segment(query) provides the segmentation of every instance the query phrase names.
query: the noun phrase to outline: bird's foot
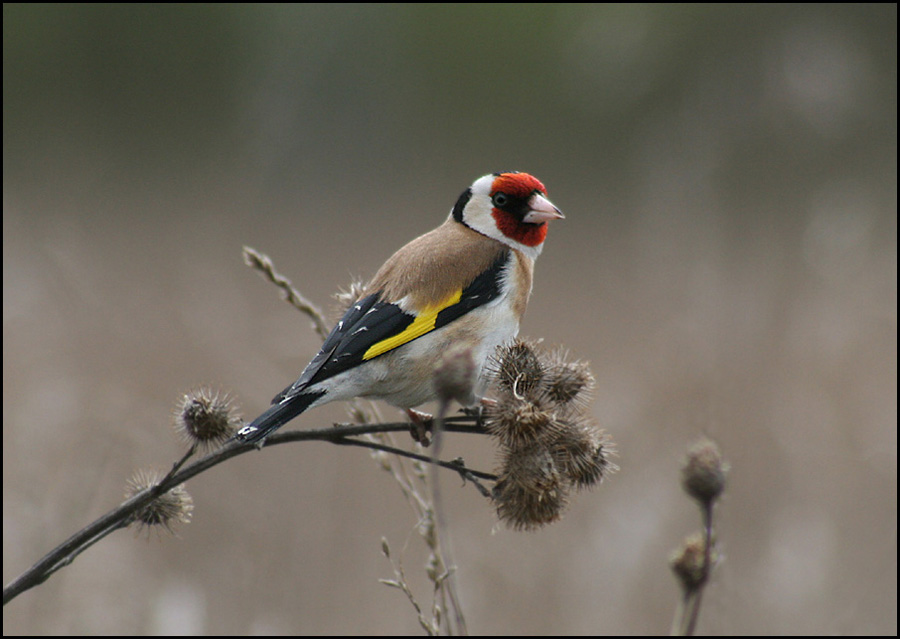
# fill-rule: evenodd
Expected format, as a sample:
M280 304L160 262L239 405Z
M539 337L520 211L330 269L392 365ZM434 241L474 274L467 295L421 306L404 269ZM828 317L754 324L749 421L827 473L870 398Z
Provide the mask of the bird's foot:
M410 432L413 439L418 443L424 447L430 446L431 440L431 430L434 417L430 414L410 408L405 410L411 421L410 428Z

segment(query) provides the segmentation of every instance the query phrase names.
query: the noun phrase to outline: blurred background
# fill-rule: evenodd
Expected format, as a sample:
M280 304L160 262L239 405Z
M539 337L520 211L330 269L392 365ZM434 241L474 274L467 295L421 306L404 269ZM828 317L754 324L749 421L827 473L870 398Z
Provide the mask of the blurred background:
M475 178L492 171L523 170L539 177L568 219L551 226L522 333L590 361L599 384L591 410L618 445L621 471L598 488L575 497L564 520L532 534L499 527L489 503L450 473L442 479L469 631L479 634L658 634L668 632L680 591L667 566L669 553L700 524L696 507L679 489L679 468L687 445L702 433L714 437L733 466L728 491L717 515L723 561L703 602L699 631L705 634L897 634L897 5L134 5L3 5L3 579L6 584L65 538L121 501L126 480L138 468L166 469L184 449L171 430L172 412L182 393L203 383L233 394L250 420L298 373L319 347L309 323L241 261L243 244L267 253L307 296L327 308L336 289L371 275L394 250L442 221L459 195ZM174 537L117 532L4 609L3 634L390 634L422 632L403 593L377 583L394 575L380 548L387 537L423 607L432 603L414 516L394 482L363 450L312 443L289 445L232 460L188 482L195 518ZM445 453L488 471L496 462L488 440L458 435L445 442ZM333 405L304 414L293 427L318 427L346 419L345 406Z

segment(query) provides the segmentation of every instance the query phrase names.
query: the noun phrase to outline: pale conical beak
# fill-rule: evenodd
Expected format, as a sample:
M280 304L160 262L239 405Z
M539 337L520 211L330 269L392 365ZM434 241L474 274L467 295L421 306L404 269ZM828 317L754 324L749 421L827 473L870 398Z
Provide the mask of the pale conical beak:
M565 216L549 200L536 192L529 201L529 211L523 218L523 222L538 224L547 222L556 219L563 219Z

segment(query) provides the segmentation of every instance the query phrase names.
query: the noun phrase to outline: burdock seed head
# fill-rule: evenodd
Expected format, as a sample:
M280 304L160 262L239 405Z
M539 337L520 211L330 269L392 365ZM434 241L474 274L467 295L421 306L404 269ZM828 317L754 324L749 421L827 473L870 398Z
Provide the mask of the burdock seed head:
M493 497L499 518L512 528L519 530L532 530L559 519L564 511L568 500L568 483L561 475L548 451L543 446L536 446L531 448L508 451L493 491Z
M725 462L718 446L710 439L703 437L689 448L682 470L682 484L685 491L692 497L705 506L711 505L721 494L724 490L729 469L729 464Z
M443 402L454 400L466 406L474 403L474 389L477 379L478 371L475 364L471 348L463 347L458 347L449 350L443 357L434 372L432 381L437 397Z
M566 361L565 352L559 351L551 357L550 365L546 367L546 371L542 386L543 393L551 402L561 405L573 403L584 406L590 401L590 394L594 387L594 378L587 363L580 361Z
M486 430L499 441L502 462L493 496L499 518L512 528L531 530L559 519L566 507L570 491L595 485L618 468L609 460L613 452L611 441L587 413L588 395L593 386L593 377L586 363L566 361L564 350L550 354L535 341L520 340L498 348L487 368L488 375L495 387L496 399L486 405L483 415Z
M670 556L670 567L686 592L693 592L705 582L714 566L719 562L719 556L712 542L708 556L706 550L706 537L704 533L698 532L685 537L681 546Z
M190 443L209 448L213 448L225 442L233 435L240 424L240 418L229 396L206 388L199 388L184 395L175 414L175 429Z
M138 526L138 531L148 528L159 527L172 534L174 522L189 523L191 519L193 508L193 502L183 483L158 496L135 513L134 523ZM127 482L125 497L129 499L144 490L156 486L162 477L162 474L148 470L138 470Z
M537 403L502 393L495 403L487 405L484 413L486 430L493 436L497 438L501 445L512 448L523 448L554 437L558 425L553 414Z
M601 482L609 474L618 469L609 459L614 452L611 442L604 431L586 418L580 423L571 423L568 428L561 431L559 435L549 446L555 462L561 473L566 477L578 488L586 488Z
M499 347L488 363L487 370L501 394L507 394L520 399L534 399L544 376L544 365L541 360L537 342L518 339L509 344Z

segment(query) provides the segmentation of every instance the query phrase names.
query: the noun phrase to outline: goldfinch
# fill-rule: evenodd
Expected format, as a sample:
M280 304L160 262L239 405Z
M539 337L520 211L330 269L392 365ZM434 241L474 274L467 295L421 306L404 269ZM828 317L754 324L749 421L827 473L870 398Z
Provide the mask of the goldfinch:
M412 408L435 398L431 375L446 351L457 344L470 349L479 374L496 347L515 338L531 292L534 261L542 250L549 221L565 217L547 198L545 186L530 174L506 171L481 177L461 194L444 224L408 243L388 259L366 286L361 297L345 312L299 379L274 398L270 408L236 433L237 440L257 443L307 409L330 402L362 397L381 399L416 416Z

